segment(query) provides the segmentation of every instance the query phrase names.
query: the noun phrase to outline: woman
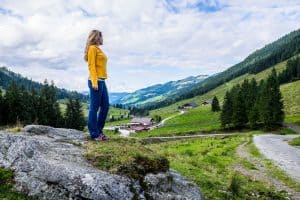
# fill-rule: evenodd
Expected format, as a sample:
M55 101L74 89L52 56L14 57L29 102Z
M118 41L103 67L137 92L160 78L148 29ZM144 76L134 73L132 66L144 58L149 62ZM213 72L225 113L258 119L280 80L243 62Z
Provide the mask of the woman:
M91 139L97 141L104 141L108 139L103 132L103 127L104 127L109 108L109 102L108 93L105 81L107 78L106 63L107 65L107 57L104 53L98 46L103 44L103 40L101 32L97 30L92 30L89 34L86 45L84 59L88 63L89 75L88 83L90 98L90 102L88 118L88 127ZM100 106L100 110L97 116L97 113Z

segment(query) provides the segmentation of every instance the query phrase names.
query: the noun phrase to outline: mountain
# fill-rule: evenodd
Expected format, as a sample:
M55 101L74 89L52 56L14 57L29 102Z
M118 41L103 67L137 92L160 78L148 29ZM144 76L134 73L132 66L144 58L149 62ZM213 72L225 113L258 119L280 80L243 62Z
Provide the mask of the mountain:
M113 93L114 92L110 93L109 94L109 98L110 104L114 104L118 103L120 99L132 93L124 92L117 93L119 92Z
M120 98L115 100L114 103L118 103L130 106L134 105L135 106L139 106L150 103L155 103L179 94L184 93L184 91L192 89L196 87L197 85L208 77L208 75L199 75L197 76L190 76L186 78L180 80L174 81L170 81L166 83L153 85L142 89L136 90L135 92L131 93L128 94Z
M0 88L5 89L3 90L7 89L11 81L15 81L17 84L21 86L22 85L26 88L30 90L31 86L32 87L38 91L40 91L43 86L43 84L38 82L32 81L32 80L19 74L9 70L6 67L2 66L4 67L0 67ZM58 100L59 99L63 99L66 98L70 96L77 98L78 98L83 101L87 101L88 100L88 96L77 92L75 91L70 91L62 88L58 88L55 86L56 91Z
M277 40L269 44L262 48L255 51L248 56L242 61L216 75L208 77L203 81L198 84L197 87L192 88L181 94L170 98L166 98L159 102L154 102L143 105L146 109L150 109L150 110L170 105L182 100L191 98L200 95L202 95L227 82L228 82L240 76L248 73L251 74L256 74L276 64L284 61L300 53L300 29L299 29L285 35Z
M124 92L110 92L108 94L109 96L109 100L110 104L114 104L118 103L118 100L127 95L131 94L132 93ZM85 95L89 95L89 91L82 91L81 94Z

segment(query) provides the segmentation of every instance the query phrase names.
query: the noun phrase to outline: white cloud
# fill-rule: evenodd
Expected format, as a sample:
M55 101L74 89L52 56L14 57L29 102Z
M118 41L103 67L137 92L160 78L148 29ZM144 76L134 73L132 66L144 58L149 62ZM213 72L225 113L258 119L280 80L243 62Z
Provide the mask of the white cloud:
M80 0L68 1L57 0L49 1L40 1L36 0L18 1L1 1L0 8L0 62L6 64L12 70L38 81L46 79L55 81L56 86L74 90L87 90L86 82L88 74L86 63L82 60L86 38L90 30L95 28L102 30L104 37L104 43L102 47L108 56L108 76L107 84L110 92L131 91L154 84L182 78L192 75L211 74L222 71L241 60L253 51L289 32L299 28L300 13L298 12L300 5L297 0L276 0L272 1L248 0L244 1L236 0L199 0L174 1L168 0L152 0L142 1L138 0L84 1ZM216 7L216 11L210 12L210 7ZM201 10L197 5L201 5Z

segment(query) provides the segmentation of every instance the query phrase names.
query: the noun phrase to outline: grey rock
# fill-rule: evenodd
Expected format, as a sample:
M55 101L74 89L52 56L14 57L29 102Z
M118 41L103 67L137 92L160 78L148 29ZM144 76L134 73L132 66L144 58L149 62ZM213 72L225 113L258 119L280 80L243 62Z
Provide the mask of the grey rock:
M147 174L144 179L143 183L122 176L109 173L95 168L83 157L84 149L78 145L86 142L87 134L77 130L71 129L55 128L47 126L35 125L27 125L20 133L9 133L4 131L0 131L0 166L13 170L15 174L15 184L14 188L18 191L44 199L57 199L61 200L68 199L101 199L105 200L116 199L148 199L145 197L150 197L153 199L202 199L201 193L198 187L194 184L185 179L179 174L172 170L165 173L151 174Z
M165 173L149 174L145 176L144 181L145 186L147 189L148 194L152 197L157 200L183 200L181 199L189 200L193 200L204 199L198 195L202 193L200 191L194 183L192 183L184 178L174 170L170 170L170 171Z

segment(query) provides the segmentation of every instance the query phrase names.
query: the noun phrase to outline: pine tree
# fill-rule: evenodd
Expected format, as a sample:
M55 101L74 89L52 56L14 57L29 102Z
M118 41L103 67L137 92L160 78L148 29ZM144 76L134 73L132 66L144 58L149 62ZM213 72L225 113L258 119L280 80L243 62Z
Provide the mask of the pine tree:
M265 83L262 83L261 88L261 93L259 101L259 111L260 119L266 129L271 129L275 126L280 125L283 120L284 117L283 106L282 98L279 86L279 82L276 74L276 70L273 68L271 73L268 77Z
M75 99L69 98L67 104L67 106L65 114L65 127L70 128L81 130L83 130L85 126L86 122L82 109L82 106L79 99Z
M244 126L246 126L245 125L247 121L247 115L246 111L245 102L243 96L243 91L240 85L238 84L232 88L233 94L233 107L232 122L234 127L240 128Z
M60 111L59 105L57 101L56 90L53 82L52 80L51 85L49 85L47 79L45 79L40 95L38 109L38 114L39 124L48 125L56 127L61 125L62 119L62 115Z
M220 111L220 107L219 102L216 96L215 95L212 101L212 105L211 108L213 112L217 112Z
M74 105L75 107L75 113L76 125L77 126L73 127L79 130L83 130L86 124L87 123L83 113L82 106L82 105L79 99L77 98L76 97Z
M7 105L6 104L8 112L7 113L7 122L10 124L16 124L19 119L22 112L22 101L20 88L18 87L14 81L12 81L9 86L7 90L6 89L5 97Z
M21 100L21 108L22 112L20 114L20 121L24 124L30 124L32 121L31 117L31 113L30 113L32 109L31 107L32 105L30 103L30 95L26 88L22 85L20 88Z
M31 119L32 123L37 124L38 122L38 115L39 103L38 105L39 101L39 97L38 94L34 88L33 85L30 90L29 104L31 105L30 108Z
M2 90L0 87L0 125L4 124L4 99L2 95Z
M282 96L280 90L280 86L276 72L275 68L273 68L272 71L271 75L268 80L269 80L269 86L271 91L272 113L272 122L273 126L275 126L280 125L283 121L284 117L283 104Z
M272 121L270 115L271 117L271 111L270 104L271 98L270 100L271 94L270 96L270 91L268 88L268 86L267 81L265 82L261 82L260 86L261 94L258 101L259 117L259 122L260 120L265 128L269 128L271 127L271 123Z
M224 97L224 100L220 117L220 120L223 128L226 128L231 126L232 118L232 112L233 114L232 105L232 98L231 94L233 94L229 91L227 91Z
M250 111L248 117L249 121L249 125L251 129L256 129L258 126L259 115L258 104L255 104Z

